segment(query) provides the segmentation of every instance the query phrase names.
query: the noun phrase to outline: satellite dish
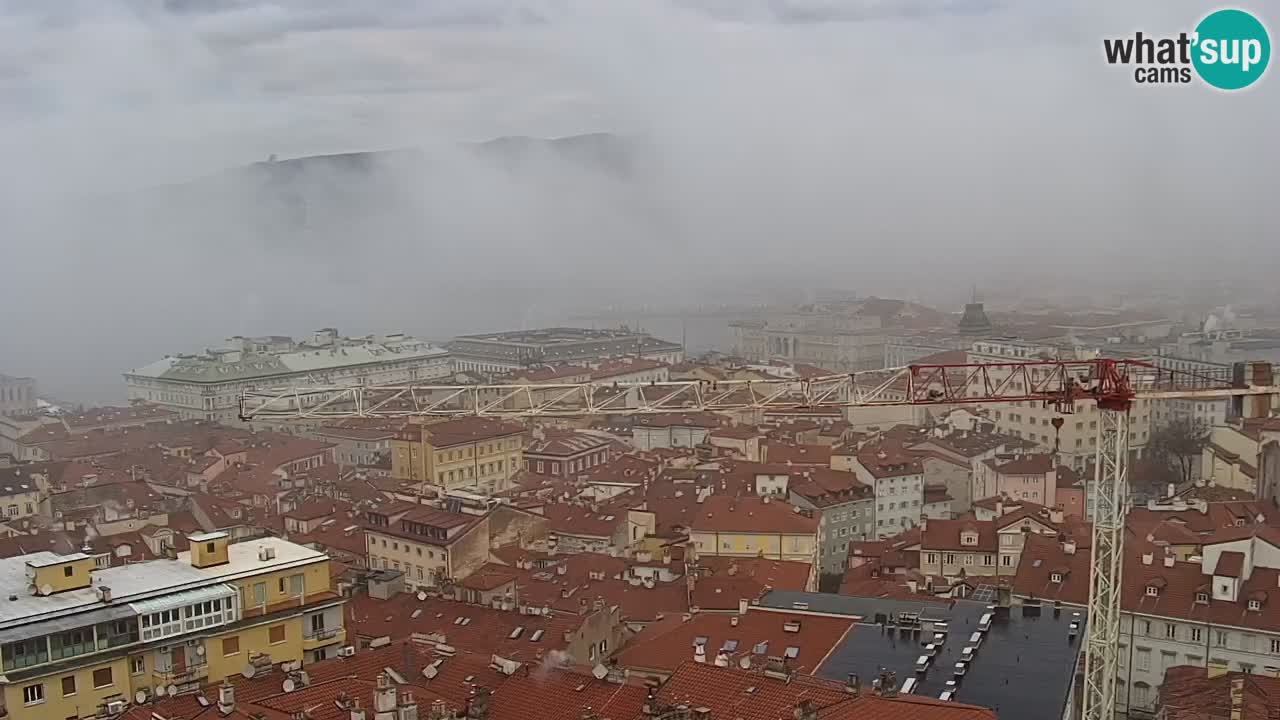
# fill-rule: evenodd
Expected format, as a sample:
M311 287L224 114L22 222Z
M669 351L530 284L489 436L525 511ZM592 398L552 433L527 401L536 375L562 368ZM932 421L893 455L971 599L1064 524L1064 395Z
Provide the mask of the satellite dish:
M291 678L286 678L282 684L282 688L283 692L287 693L291 693L296 689L296 685L295 681Z
M199 645L196 647L196 651L198 655L204 655L206 651L204 645Z
M248 664L242 671L242 676L247 679L252 679L255 675L257 671L256 667L252 664Z
M43 596L47 596L53 594L53 587L47 583L40 586L39 590L39 594Z
M142 690L138 690L135 694L135 700L136 704L142 704L146 702L148 698L146 692Z
M158 697L162 697L166 695L166 686L160 685L155 688L155 692Z
M170 684L167 688L168 695L172 696L176 696L178 691L176 685Z
M592 670L592 674L596 679L601 680L605 679L608 674L608 668L603 664L596 664Z
M746 670L750 669L751 665L751 661L749 656L745 655L739 658L739 663L740 668Z
M422 675L428 680L432 679L438 675L438 669L433 665L429 665L424 667L422 671Z
M416 596L419 601L425 601L428 595L423 591L419 591Z

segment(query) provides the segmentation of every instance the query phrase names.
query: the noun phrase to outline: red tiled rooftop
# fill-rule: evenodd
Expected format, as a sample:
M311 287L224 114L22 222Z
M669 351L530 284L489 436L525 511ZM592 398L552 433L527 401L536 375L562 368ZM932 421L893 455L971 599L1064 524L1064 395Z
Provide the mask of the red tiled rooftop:
M694 531L705 532L807 534L816 534L820 520L798 512L798 508L777 500L753 497L727 497L713 494L696 507L696 511L690 521L690 526Z
M832 649L836 647L855 624L854 618L813 615L795 616L787 613L762 610L753 607L743 615L720 613L701 613L673 627L655 627L640 634L616 656L620 665L655 672L672 672L683 662L694 658L695 638L706 638L705 648L708 662L712 661L728 641L737 641L736 649L728 653L730 663L736 664L743 657L761 661L768 655L782 655L787 648L796 646L799 650L791 665L800 672L811 672L820 666ZM795 621L799 623L798 632L789 632L784 628ZM760 643L767 643L766 653L759 654L753 652Z

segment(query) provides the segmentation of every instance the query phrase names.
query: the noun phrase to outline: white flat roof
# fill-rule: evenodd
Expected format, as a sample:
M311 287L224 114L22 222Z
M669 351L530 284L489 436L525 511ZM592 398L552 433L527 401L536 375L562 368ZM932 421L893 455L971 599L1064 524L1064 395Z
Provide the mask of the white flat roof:
M279 538L270 537L228 545L229 562L210 568L196 568L190 565L190 552L180 553L177 560L161 559L100 569L92 572L92 586L41 597L28 591L27 564L32 562L46 565L64 561L68 557L46 551L10 558L0 558L0 613L0 629L105 607L98 596L97 587L108 586L112 593L111 607L269 572L308 564L327 559L324 553ZM275 558L260 561L258 552L261 547L274 548Z

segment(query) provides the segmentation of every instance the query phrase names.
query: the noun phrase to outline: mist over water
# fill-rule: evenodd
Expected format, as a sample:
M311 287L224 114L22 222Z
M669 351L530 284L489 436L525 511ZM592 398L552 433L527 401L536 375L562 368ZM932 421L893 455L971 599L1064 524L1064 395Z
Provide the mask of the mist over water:
M0 2L0 372L36 376L51 394L83 401L118 401L124 393L119 373L168 353L194 351L234 334L301 334L330 324L352 334L400 330L442 340L458 333L559 323L609 307L764 302L818 288L915 299L952 309L976 283L990 296L1133 296L1163 288L1179 296L1225 288L1272 300L1278 148L1275 78L1236 96L1197 87L1140 87L1102 60L1101 38L1134 31L1177 32L1205 11L1195 2L1041 4L948 0L901 2L546 1L340 2L333 0L91 3ZM266 159L397 149L364 159L254 165ZM596 133L573 142L511 141L476 146L494 137L557 138ZM678 328L641 321L656 333L678 341Z

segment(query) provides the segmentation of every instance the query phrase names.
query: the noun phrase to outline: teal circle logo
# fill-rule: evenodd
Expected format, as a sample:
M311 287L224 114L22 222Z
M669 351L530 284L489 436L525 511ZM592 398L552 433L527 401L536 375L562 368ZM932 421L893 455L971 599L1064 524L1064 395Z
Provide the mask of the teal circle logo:
M1196 27L1192 60L1195 70L1204 82L1216 88L1229 91L1243 89L1255 83L1267 69L1270 53L1270 40L1265 26L1250 13L1235 9L1225 9L1208 14Z

